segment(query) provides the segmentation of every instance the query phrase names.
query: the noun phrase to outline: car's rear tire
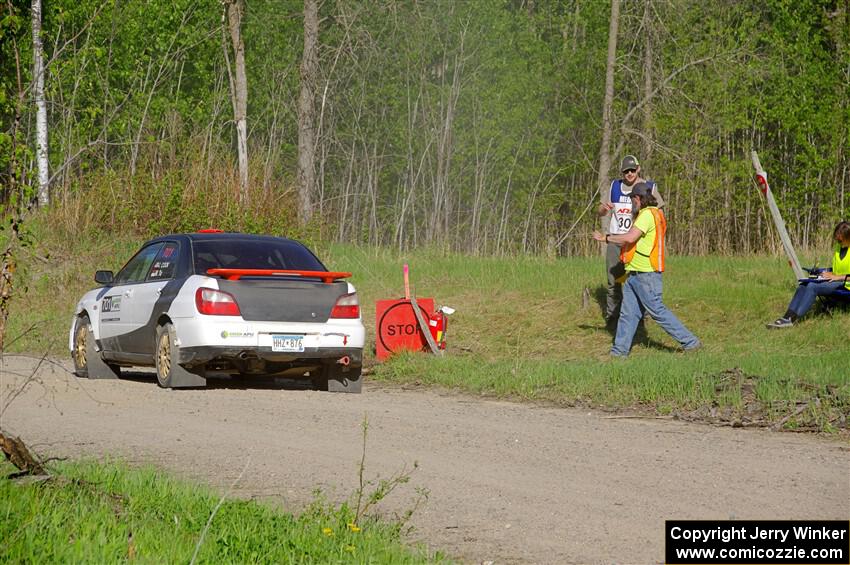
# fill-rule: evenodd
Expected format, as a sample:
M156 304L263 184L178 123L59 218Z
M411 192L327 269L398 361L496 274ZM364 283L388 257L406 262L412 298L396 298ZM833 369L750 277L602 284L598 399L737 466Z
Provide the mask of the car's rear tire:
M341 365L327 365L321 370L320 374L313 378L314 387L320 390L331 392L361 393L362 387L362 367L344 369Z
M180 358L179 348L176 344L177 338L177 331L170 322L157 327L154 351L154 360L158 385L163 388L189 388L206 386L205 369L203 365L187 368L179 364Z
M84 378L88 378L88 350L90 341L93 337L90 325L90 320L86 314L77 318L74 331L73 349L71 354L74 365L74 373L77 377Z
M172 324L167 323L158 327L156 333L155 360L156 373L158 385L163 388L171 388L173 384L174 365L175 365L174 329Z
M154 364L156 368L156 383L163 388L193 388L207 386L206 369L203 365L188 368L180 365L180 349L177 345L177 331L171 323L167 322L156 329L156 341L154 345Z

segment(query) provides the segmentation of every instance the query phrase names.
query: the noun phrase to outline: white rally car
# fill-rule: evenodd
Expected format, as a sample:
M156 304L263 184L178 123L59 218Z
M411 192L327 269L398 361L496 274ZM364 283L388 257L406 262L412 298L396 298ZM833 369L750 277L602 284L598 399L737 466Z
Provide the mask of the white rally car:
M362 357L365 336L356 289L344 280L350 273L329 272L310 250L298 242L283 238L204 230L198 233L166 235L146 242L115 276L111 271L97 271L94 280L103 286L85 294L76 306L70 332L69 344L77 376L92 378L116 378L125 366L155 366L159 386L171 388L205 386L207 374L310 376L317 387L329 391L360 392Z

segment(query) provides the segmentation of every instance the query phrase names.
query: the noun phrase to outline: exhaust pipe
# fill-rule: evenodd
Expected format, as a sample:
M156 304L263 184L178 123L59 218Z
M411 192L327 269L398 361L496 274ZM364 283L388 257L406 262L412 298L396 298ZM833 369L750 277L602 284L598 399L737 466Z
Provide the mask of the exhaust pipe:
M346 355L337 360L337 363L342 365L343 366L348 366L350 363L350 357Z

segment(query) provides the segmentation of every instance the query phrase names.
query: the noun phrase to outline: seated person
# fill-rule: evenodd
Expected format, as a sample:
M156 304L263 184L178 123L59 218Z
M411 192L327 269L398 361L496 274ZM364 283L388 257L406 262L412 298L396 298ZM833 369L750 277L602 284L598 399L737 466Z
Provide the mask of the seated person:
M850 245L850 223L843 221L838 223L834 230L833 237L836 243L832 263L832 271L824 271L819 274L819 280L799 285L784 315L771 323L767 324L767 328L784 328L791 327L798 319L803 317L812 306L818 296L828 296L836 294L841 289L850 289L850 253L848 249Z

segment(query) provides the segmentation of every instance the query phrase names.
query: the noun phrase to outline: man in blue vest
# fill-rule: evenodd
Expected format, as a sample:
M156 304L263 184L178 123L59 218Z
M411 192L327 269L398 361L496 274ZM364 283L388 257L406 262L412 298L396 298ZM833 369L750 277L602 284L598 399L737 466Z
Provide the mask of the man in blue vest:
M622 178L613 180L608 190L604 191L601 196L601 203L598 209L598 215L603 218L603 228L608 235L618 235L628 233L632 226L633 218L631 192L636 183L645 183L658 203L658 208L664 208L664 201L659 192L655 182L643 179L640 174L641 168L638 159L632 155L626 155L621 162ZM609 243L606 247L606 268L608 285L605 315L606 324L612 328L616 328L622 297L622 279L625 274L625 267L620 258L620 246Z

